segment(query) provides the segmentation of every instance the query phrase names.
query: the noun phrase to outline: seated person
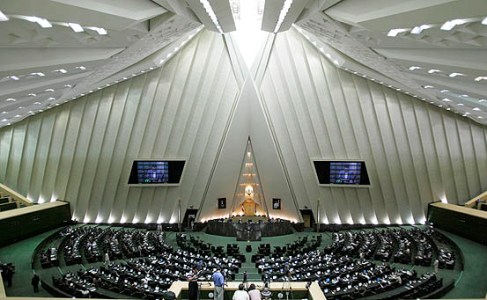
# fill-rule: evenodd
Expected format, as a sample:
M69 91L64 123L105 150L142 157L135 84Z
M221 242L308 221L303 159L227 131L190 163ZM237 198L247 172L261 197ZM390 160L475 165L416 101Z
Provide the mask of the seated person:
M239 285L238 290L235 291L233 295L232 300L250 300L249 294L244 290L244 284L242 283L240 284Z
M250 298L250 300L261 300L261 292L257 289L256 288L255 284L251 283L249 287L248 294Z

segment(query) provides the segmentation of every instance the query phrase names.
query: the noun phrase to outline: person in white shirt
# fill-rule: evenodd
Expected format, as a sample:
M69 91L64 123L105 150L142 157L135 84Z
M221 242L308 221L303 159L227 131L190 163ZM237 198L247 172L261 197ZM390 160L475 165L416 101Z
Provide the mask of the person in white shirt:
M242 282L239 286L239 289L235 291L233 295L232 300L250 300L249 294L244 290L244 285Z
M249 287L248 293L250 300L261 300L261 292L257 289L256 288L255 284L251 283Z

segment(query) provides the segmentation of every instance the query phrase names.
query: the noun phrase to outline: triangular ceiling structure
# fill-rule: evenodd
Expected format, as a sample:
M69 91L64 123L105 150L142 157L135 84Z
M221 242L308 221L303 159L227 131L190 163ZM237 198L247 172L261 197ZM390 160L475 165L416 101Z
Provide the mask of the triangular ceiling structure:
M208 2L191 0L162 0L84 1L80 3L69 0L19 0L0 2L0 127L4 127L46 110L158 67L182 48L195 33L203 27L211 31L227 34L237 29L245 14L244 4L252 2L262 30L274 33L285 32L294 26L332 62L344 70L357 74L436 106L461 115L483 124L487 124L487 67L483 62L487 61L487 27L486 22L487 1L471 0L467 6L461 0L422 1L388 1L386 5L380 0L361 1L355 0L260 1L214 0Z

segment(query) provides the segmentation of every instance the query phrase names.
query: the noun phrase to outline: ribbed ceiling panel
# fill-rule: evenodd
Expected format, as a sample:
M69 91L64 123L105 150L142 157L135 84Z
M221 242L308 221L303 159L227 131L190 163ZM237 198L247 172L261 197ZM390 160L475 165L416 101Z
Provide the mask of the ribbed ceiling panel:
M487 188L487 179L480 174L487 164L486 140L487 130L483 127L449 112L416 100L404 94L338 69L293 30L277 35L271 56L260 87L260 91L268 110L270 122L281 150L285 165L291 177L291 183L302 208L307 206L313 209L316 217L319 199L320 223L372 223L392 224L424 222L428 201L447 200L451 203L463 203ZM318 185L312 164L312 159L362 160L366 162L371 184L370 188L323 187Z
M161 68L103 89L0 130L0 181L37 202L43 202L61 199L71 202L74 218L86 222L151 222L177 222L179 199L183 210L190 205L198 207L202 198L231 109L239 89L223 39L221 35L203 31ZM173 187L128 187L127 182L133 159L187 159L181 185Z

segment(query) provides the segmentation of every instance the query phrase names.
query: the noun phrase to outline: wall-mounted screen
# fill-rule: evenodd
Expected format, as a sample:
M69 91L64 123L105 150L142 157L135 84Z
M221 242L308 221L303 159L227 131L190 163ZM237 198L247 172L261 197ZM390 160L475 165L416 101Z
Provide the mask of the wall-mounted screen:
M185 161L173 160L166 160L162 161L156 160L135 160L132 165L131 171L128 183L132 185L156 185L175 184L179 184L185 164Z
M370 183L366 167L365 162L361 161L313 161L319 184L324 185L334 185L357 186L363 185L368 186Z

